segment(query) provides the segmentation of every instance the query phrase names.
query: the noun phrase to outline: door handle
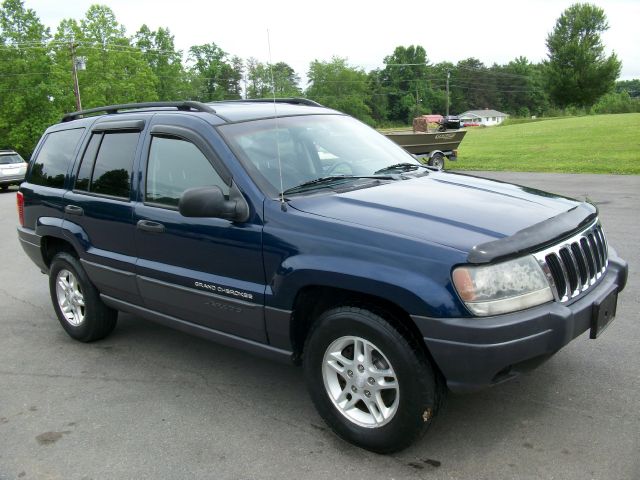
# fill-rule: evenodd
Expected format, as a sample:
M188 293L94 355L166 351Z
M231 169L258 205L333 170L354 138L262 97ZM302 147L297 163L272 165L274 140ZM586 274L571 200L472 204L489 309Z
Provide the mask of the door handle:
M75 215L82 216L84 212L82 208L78 206L74 205L66 205L64 209L65 213L72 215Z
M152 221L146 220L139 220L136 225L137 229L148 232L155 233L163 233L165 229L164 225L160 223Z

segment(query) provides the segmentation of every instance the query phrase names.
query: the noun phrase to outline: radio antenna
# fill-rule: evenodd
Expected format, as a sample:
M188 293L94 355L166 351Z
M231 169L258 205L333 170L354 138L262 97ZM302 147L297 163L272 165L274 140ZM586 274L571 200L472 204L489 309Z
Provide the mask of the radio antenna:
M279 142L279 127L277 105L276 99L275 82L273 70L269 29L267 29L267 35L269 59L270 73L272 85L272 92L275 124L276 130L276 147L280 185L280 202L282 211L287 211L284 195L283 181L280 149Z

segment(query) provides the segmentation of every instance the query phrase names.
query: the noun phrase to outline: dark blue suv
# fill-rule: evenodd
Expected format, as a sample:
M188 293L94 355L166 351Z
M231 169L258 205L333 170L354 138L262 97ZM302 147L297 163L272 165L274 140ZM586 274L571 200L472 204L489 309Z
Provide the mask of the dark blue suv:
M19 238L26 253L49 278L52 301L60 323L71 337L87 342L105 337L115 328L118 311L128 312L181 330L276 359L302 364L311 396L320 414L337 434L358 445L377 452L390 452L408 446L430 425L448 390L470 391L504 381L541 362L586 330L594 339L614 317L618 294L626 284L627 266L608 245L594 205L505 183L440 171L425 166L389 140L354 119L305 99L211 103L183 102L118 105L69 114L45 132L36 149L18 194Z

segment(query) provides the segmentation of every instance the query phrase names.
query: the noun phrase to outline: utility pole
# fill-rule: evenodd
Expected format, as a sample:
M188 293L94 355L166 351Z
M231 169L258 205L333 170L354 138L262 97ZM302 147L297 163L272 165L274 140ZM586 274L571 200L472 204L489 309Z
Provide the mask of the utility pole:
M70 43L71 54L72 66L72 73L73 87L76 105L76 111L81 111L82 109L80 94L78 79L77 70L77 64L76 49L77 43L76 45L73 40Z
M450 101L449 88L450 70L447 70L446 85L446 116L449 116L449 105Z

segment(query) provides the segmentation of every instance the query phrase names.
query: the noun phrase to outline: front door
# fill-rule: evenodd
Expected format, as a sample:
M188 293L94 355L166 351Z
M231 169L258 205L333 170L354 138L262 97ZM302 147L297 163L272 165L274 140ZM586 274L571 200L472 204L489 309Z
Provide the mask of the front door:
M198 132L185 127L176 126L174 121L171 126L153 125L143 161L143 177L139 200L134 207L135 237L138 259L138 286L147 308L219 331L266 343L263 313L264 277L262 262L262 225L257 215L253 214L248 222L238 223L219 218L189 218L182 216L178 210L178 202L181 195L188 188L217 185L228 195L230 178L217 156Z

